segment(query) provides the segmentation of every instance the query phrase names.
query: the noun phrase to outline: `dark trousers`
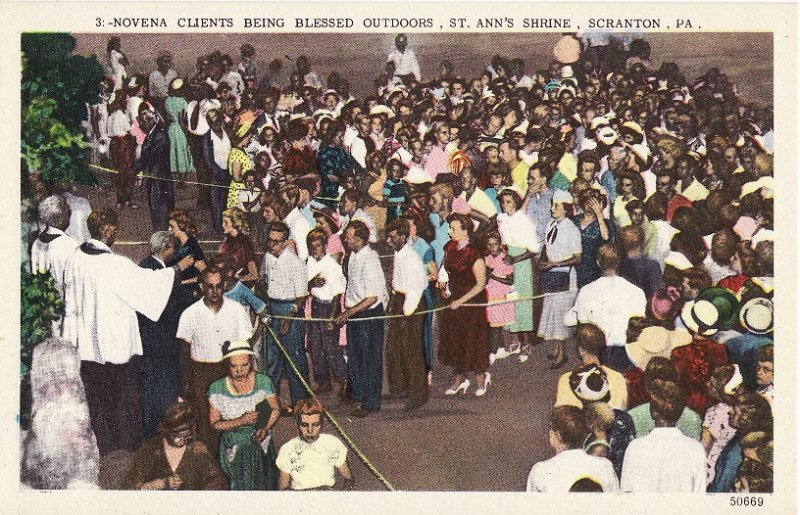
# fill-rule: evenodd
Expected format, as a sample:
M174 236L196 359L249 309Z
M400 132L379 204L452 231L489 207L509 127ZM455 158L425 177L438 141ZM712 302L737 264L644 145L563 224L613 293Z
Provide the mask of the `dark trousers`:
M382 392L383 370L384 320L375 320L359 321L360 318L379 316L385 314L382 304L377 307L360 312L352 316L347 323L348 361L348 372L349 394L350 398L361 403L363 408L371 410L379 410Z
M389 390L394 395L408 394L409 400L421 400L427 398L427 374L424 349L421 344L423 335L424 317L420 315L413 315L404 317L386 319L386 365ZM397 314L402 315L405 295L396 293L390 299L388 312L392 315ZM421 311L425 306L425 302L421 299L415 311Z
M347 375L346 364L339 346L339 336L340 328L334 324L332 328L328 328L328 322L308 322L308 339L314 371L314 377L317 384L322 385L334 381L340 381L346 379ZM311 313L313 318L328 318L334 310L334 304L330 302L324 302L312 297L312 308Z
M213 382L227 375L227 371L224 363L206 363L192 360L189 385L191 401L197 412L197 439L204 443L212 454L216 456L219 451L219 434L211 428L209 417L209 409L208 390Z
M143 356L140 365L140 384L143 431L144 440L155 436L157 427L169 405L176 401L180 394L181 382L179 360L177 356Z
M272 381L275 391L279 392L282 379L285 374L289 384L292 405L296 404L300 399L308 398L309 394L294 369L287 361L285 356L277 346L271 334L268 333L266 341L266 360L267 373ZM305 336L305 322L297 320L292 320L289 332L285 336L279 333L282 320L273 318L270 326L279 339L288 354L305 381L309 382L309 373L306 353L304 348ZM268 310L271 315L287 315L292 306L293 302L270 299Z
M203 137L188 133L188 142L194 166L197 172L197 182L205 184L209 184L211 181L210 173L206 165L202 147ZM197 207L204 209L210 208L211 204L210 186L198 185L198 192Z
M130 452L136 451L142 443L142 425L139 392L139 374L140 356L134 356L126 364L102 364L91 361L81 361L80 375L85 388L92 429L96 437L100 456L119 449L124 449Z
M229 182L223 185L226 187L219 187L220 185L210 188L210 200L212 224L216 234L222 234L222 217L223 213L227 208L228 187Z
M168 230L169 214L175 209L175 199L174 186L172 182L167 180L147 179L146 185L148 196L148 201L152 223L154 230Z

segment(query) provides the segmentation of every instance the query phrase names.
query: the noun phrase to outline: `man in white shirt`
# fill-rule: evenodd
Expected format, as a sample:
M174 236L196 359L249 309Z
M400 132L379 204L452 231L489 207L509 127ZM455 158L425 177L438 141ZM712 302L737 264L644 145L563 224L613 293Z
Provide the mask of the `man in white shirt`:
M352 473L347 462L347 447L335 436L321 432L324 419L324 409L317 398L299 400L295 413L299 436L288 441L280 448L276 461L276 465L280 471L279 486L280 490L330 490L336 485L335 473L337 469L342 477L341 490L351 490L353 485Z
M170 82L179 76L172 66L172 57L170 53L166 51L161 51L158 55L156 60L157 68L149 74L148 81L149 86L148 91L150 100L153 105L165 119L164 103L168 95Z
M395 49L388 54L387 61L392 61L395 65L395 74L405 81L412 79L420 82L421 75L419 64L413 50L408 47L408 40L406 34L398 34L395 39Z
M404 408L407 412L413 410L427 402L428 397L426 364L423 343L423 331L424 317L414 314L428 307L421 297L428 285L426 268L421 259L410 243L408 222L401 218L390 221L386 226L386 243L394 252L392 291L388 309L389 315L405 315L398 318L387 319L386 330L386 365L389 389L393 398L407 398Z
M180 316L176 337L182 341L181 358L182 393L185 399L190 400L198 411L198 437L214 454L218 448L218 435L210 428L207 396L208 389L213 382L226 375L227 370L223 362L222 346L226 341L250 339L254 330L248 313L243 305L224 296L225 291L222 271L214 267L205 268L199 277L200 289L204 297L188 307Z
M307 218L299 208L300 194L299 188L293 184L283 186L279 192L286 208L289 211L283 221L289 227L289 238L294 242L296 250L296 254L304 263L308 258L308 249L306 239L312 227Z
M537 463L532 467L528 477L526 490L534 492L555 493L567 493L577 481L587 478L601 487L603 492L615 492L619 490L619 483L611 462L606 458L588 455L582 449L583 441L590 433L584 421L582 411L574 406L558 406L553 408L550 417L549 443L556 453L555 457Z
M309 291L311 296L311 317L321 319L333 319L338 316L340 309L340 300L346 289L346 281L340 263L326 252L328 237L324 231L318 228L311 231L307 237L309 252L307 266ZM340 398L346 395L346 364L339 346L340 328L331 322L312 321L308 323L308 340L317 388L316 393L323 393L332 390L332 384L336 384Z
M350 415L362 418L379 409L382 391L383 369L384 320L361 320L361 319L383 316L388 299L385 278L378 254L368 245L369 229L361 220L353 220L344 230L343 243L350 252L346 266L347 276L347 286L345 294L345 310L336 320L338 325L347 324L348 360L348 378L349 398L360 404Z
M64 273L67 262L74 254L79 243L65 233L70 221L71 211L65 197L55 194L47 197L38 205L39 223L45 226L34 242L31 251L31 272L47 272L51 275L63 301L65 296ZM60 317L52 323L54 336L60 336L62 331L62 321Z
M305 346L305 321L282 318L274 318L274 315L303 318L303 309L308 293L307 269L304 263L288 246L290 229L286 224L278 221L271 224L268 234L267 248L261 272L267 284L268 306L269 313L273 316L270 326L305 381L309 383L309 374ZM266 349L267 372L271 379L278 393L284 373L289 383L292 405L309 395L294 369L286 360L272 335L268 333ZM287 408L284 413L289 414L292 408Z
M113 254L110 248L116 236L117 216L112 209L100 209L92 213L87 221L92 238L76 249L66 263L64 275L65 306L63 338L77 347L81 362L81 377L84 383L91 421L101 455L120 449L135 451L142 442L141 425L139 364L143 349L138 327L137 312L154 321L161 316L177 278L177 273L193 265L193 258L187 256L174 267L157 270L142 269L128 258Z
M639 288L617 274L620 258L618 250L612 244L602 244L598 251L598 264L603 274L600 278L586 285L580 289L574 305L565 315L564 322L567 326L574 326L580 323L593 323L605 332L608 346L620 346L626 343L626 332L630 317L645 316L646 300L644 292Z
M650 411L655 423L655 428L647 435L631 442L626 450L621 477L622 491L638 493L702 493L706 492L705 451L702 444L696 440L686 436L675 426L683 411L686 404L685 394L677 383L660 380L655 381L660 385L651 392Z

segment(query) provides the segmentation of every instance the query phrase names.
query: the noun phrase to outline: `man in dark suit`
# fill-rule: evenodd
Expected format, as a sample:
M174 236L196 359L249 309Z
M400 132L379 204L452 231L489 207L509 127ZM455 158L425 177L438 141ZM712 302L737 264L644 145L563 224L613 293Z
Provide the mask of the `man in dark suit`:
M168 229L169 213L175 209L175 193L170 168L169 141L165 128L155 111L142 110L138 118L140 127L147 135L142 144L140 156L134 167L134 173L143 173L148 176L145 181L152 223L155 230L164 230Z
M222 115L216 108L208 111L206 118L210 128L203 138L203 155L206 166L210 172L211 179L215 186L211 188L212 225L217 234L222 234L222 214L227 206L228 187L231 181L231 177L227 169L227 162L231 147L231 142L224 128Z
M176 338L177 326L180 315L178 311L173 290L161 317L155 322L137 313L143 348L143 355L140 366L140 392L144 438L148 439L155 435L156 429L168 406L178 398L180 391L180 349ZM175 255L176 245L174 236L168 231L157 231L149 238L152 254L139 263L140 267L155 270L166 268L166 263Z

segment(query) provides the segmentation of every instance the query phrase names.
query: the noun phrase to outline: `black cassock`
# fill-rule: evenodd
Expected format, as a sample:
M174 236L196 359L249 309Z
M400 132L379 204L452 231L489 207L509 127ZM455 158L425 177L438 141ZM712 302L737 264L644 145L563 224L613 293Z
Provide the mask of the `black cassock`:
M176 336L178 323L182 310L176 294L174 289L159 320L155 322L140 314L137 314L143 349L143 356L140 367L140 392L144 438L150 438L155 435L156 429L167 407L176 400L180 393L181 378L180 373L180 348ZM139 263L139 267L157 270L165 267L151 255Z

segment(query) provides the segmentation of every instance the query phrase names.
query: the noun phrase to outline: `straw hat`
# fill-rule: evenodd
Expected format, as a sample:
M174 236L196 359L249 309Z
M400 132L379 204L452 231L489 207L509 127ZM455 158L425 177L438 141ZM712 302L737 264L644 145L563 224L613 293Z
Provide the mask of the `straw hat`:
M702 291L695 300L686 303L681 313L681 319L686 327L693 333L705 336L710 336L721 330L731 329L739 312L739 303L734 294L725 288L713 287Z
M746 302L741 308L739 315L739 320L742 326L749 332L754 334L763 335L773 331L774 319L774 305L772 300L762 297L756 297Z
M674 348L686 345L690 343L692 338L690 334L683 330L670 331L663 327L659 326L651 326L644 329L640 334L637 340L626 345L626 351L628 356L636 366L644 370L651 359L657 356L663 357L669 359Z

